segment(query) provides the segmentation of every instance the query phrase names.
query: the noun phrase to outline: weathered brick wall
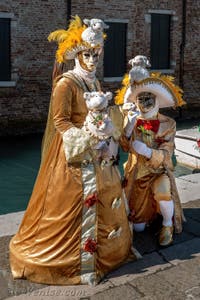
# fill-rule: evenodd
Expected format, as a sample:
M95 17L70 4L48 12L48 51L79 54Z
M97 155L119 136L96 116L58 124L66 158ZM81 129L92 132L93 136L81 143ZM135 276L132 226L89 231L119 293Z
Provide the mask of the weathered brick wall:
M188 102L188 108L193 111L192 114L193 117L200 114L200 1L196 0L188 0L186 10L186 38L184 58L184 75L183 80L184 86L183 86L185 93L186 99ZM191 106L189 105L191 102Z
M49 103L51 88L51 76L54 59L55 45L48 42L47 37L50 32L58 28L66 28L66 1L62 0L56 1L34 0L36 1L16 0L6 0L0 3L0 12L6 12L14 14L11 24L11 54L12 76L17 82L16 87L10 88L4 88L0 87L0 134L9 133L20 133L39 130L44 127Z
M5 0L0 3L0 12L6 12L13 13L11 45L12 57L12 76L16 78L17 84L15 88L0 88L0 134L9 133L16 133L37 130L43 130L46 119L51 89L51 77L56 45L48 43L47 37L50 32L57 29L66 27L67 5L67 1L61 0L37 0L33 1L17 0ZM150 24L148 21L148 14L149 10L172 10L174 13L171 28L171 60L172 68L175 70L176 82L179 83L180 55L180 47L182 40L182 1L178 0L171 1L165 0L142 0L124 0L123 2L118 0L89 0L87 1L77 0L72 1L71 14L73 15L77 14L82 18L91 18L96 17L104 19L128 19L127 61L131 58L138 54L150 56ZM199 69L200 63L199 56L199 46L200 2L197 0L187 0L186 36L184 58L184 64L183 85L185 93L185 98L188 103L193 105L187 105L187 111L184 116L194 117L200 116L200 112L198 113L200 107L198 94L200 85L199 74ZM98 75L101 80L104 89L114 91L120 87L120 83L103 83L103 63L101 63L98 71ZM127 65L127 72L131 66Z

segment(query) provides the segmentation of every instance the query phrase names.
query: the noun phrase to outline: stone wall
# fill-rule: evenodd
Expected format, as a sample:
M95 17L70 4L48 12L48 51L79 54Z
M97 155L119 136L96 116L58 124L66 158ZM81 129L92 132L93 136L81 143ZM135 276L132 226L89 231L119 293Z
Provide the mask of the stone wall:
M54 60L56 45L48 43L47 37L50 32L59 28L66 28L67 16L67 1L61 0L35 0L34 2L23 0L6 0L0 3L0 12L7 12L13 14L11 21L11 48L12 80L16 82L16 87L0 87L0 135L26 133L24 132L42 131L45 125L51 90L51 77ZM197 0L187 0L186 15L186 30L183 67L183 72L180 74L180 49L182 41L183 26L182 19L182 1L178 0L171 1L165 0L157 1L124 0L123 2L118 0L89 0L87 1L77 0L72 1L71 12L72 15L78 14L82 18L86 17L89 18L96 17L104 19L124 19L128 20L127 44L127 61L134 56L138 54L150 55L150 14L152 10L165 10L170 11L172 15L171 32L171 64L172 74L176 76L176 83L182 83L185 94L185 99L189 104L183 110L183 117L190 117L192 118L200 116L199 108L200 108L198 91L200 87L199 69L200 65L199 54L199 46L200 2ZM120 87L120 82L113 82L109 83L103 81L103 60L98 71L98 75L105 90L109 89L114 91ZM127 63L127 71L130 69Z

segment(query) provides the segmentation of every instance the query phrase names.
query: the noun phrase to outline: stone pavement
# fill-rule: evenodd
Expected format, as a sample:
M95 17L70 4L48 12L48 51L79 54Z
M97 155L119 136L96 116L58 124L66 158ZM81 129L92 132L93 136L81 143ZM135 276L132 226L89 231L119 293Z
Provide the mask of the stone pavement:
M132 299L137 300L141 299L146 300L192 300L196 300L200 299L200 189L198 189L200 181L200 174L181 176L177 181L179 192L182 193L182 203L187 221L184 225L183 233L175 236L173 245L167 248L162 248L157 245L157 230L160 225L159 220L144 232L135 234L134 239L134 245L143 256L141 260L127 264L109 274L100 284L94 287L86 286L49 286L41 284L32 283L25 280L13 280L9 269L8 250L8 246L10 238L16 231L22 217L23 212L0 216L0 299L11 299L56 300L66 299L73 300L108 300L112 299L115 300L122 299L127 300Z

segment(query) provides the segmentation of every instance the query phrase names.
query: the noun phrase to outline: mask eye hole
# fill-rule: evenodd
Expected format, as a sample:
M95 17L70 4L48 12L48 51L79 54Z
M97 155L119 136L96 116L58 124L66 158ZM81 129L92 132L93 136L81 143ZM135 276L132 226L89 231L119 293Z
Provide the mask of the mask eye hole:
M89 58L90 56L90 54L89 53L85 53L82 55L86 58Z

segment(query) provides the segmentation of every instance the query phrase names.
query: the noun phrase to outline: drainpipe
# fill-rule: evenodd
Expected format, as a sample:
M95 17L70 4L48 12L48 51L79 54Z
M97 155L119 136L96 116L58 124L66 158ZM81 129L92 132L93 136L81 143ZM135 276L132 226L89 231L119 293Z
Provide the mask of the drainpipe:
M183 80L184 72L184 52L185 48L186 34L186 12L187 0L182 0L182 36L180 47L180 59L179 76L179 84L182 89L184 88L184 78ZM179 111L179 117L182 118L182 110L180 106Z
M67 27L69 24L69 22L71 18L71 0L67 0L66 3L67 1L66 5L67 3Z

